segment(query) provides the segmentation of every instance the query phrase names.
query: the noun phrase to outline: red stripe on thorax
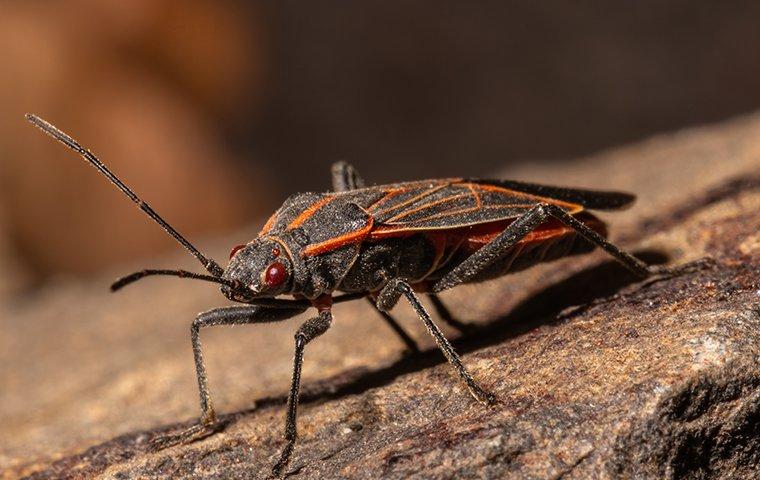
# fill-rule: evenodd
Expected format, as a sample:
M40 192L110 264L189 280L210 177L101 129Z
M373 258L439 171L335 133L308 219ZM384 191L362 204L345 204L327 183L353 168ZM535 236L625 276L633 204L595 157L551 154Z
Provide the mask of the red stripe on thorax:
M331 196L327 196L322 198L311 205L307 209L302 212L288 225L287 229L293 229L298 227L306 221L316 212L328 203L332 201L335 197Z
M319 243L307 246L302 251L302 256L308 256L317 255L335 250L343 246L350 244L358 243L364 240L369 234L373 226L373 221L371 217L368 217L368 221L366 225L354 231L338 236Z

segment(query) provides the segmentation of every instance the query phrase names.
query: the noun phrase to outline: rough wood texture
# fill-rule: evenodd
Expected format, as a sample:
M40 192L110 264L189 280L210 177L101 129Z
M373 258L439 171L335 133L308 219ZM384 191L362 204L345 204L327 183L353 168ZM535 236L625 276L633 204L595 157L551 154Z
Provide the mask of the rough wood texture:
M551 183L627 189L640 194L640 202L630 211L609 215L613 239L651 261L685 261L709 255L717 260L716 267L662 282L637 281L599 252L546 265L484 285L459 289L443 296L459 319L477 324L477 329L455 343L467 366L501 401L490 409L473 402L407 307L396 308L403 323L427 350L419 356L402 356L402 346L364 302L336 307L334 328L306 350L305 391L299 422L301 437L288 473L293 478L751 478L760 463L760 232L760 116L751 116L718 126L684 131L567 164L558 169L523 167L504 176ZM163 279L145 282L118 295L106 294L106 278L88 283L62 283L35 297L0 307L0 362L2 374L0 464L6 478L260 478L267 474L280 447L295 322L273 326L209 329L203 336L217 409L228 412L224 431L192 444L150 454L146 441L198 414L188 331L193 313L223 303L212 287ZM156 262L163 265L192 264L179 257ZM234 245L251 232L222 243Z

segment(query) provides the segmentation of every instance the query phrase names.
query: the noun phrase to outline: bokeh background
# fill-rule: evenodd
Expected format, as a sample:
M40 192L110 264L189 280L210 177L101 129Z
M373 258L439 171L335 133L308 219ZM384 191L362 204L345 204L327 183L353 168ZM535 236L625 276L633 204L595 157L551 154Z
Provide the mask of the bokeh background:
M191 239L206 238L253 226L293 191L328 189L330 163L350 159L371 182L454 175L484 176L512 162L556 162L668 130L725 119L760 107L760 3L751 1L722 2L674 0L627 2L463 2L450 0L342 1L135 0L131 1L71 0L65 1L0 1L0 267L5 272L0 288L15 295L26 293L56 276L87 275L178 247L80 159L27 125L22 114L32 111L59 125L93 150L171 222Z

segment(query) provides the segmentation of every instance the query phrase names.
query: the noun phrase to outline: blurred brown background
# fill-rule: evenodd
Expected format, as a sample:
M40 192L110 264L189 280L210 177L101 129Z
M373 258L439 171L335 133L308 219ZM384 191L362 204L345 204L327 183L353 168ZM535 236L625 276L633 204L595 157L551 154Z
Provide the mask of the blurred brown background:
M373 182L452 175L483 176L510 162L554 162L678 127L714 121L757 109L760 104L760 2L702 2L674 0L627 2L578 2L336 1L135 0L131 2L71 0L66 2L0 1L0 267L5 273L0 288L16 292L56 275L90 273L177 246L71 152L39 134L22 119L25 112L37 113L74 135L106 162L181 231L193 239L238 229L253 237L252 225L294 191L328 189L330 162L350 159Z

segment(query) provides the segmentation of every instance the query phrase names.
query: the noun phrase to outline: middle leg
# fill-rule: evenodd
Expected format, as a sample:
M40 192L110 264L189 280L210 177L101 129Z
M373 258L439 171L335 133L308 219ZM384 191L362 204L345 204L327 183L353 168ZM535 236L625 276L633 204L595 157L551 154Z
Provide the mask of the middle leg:
M372 306L376 310L405 345L408 353L419 353L420 349L414 339L402 328L391 314L385 311L378 309L375 301L371 298L367 296L367 300Z
M395 279L388 282L378 295L377 306L380 311L387 311L393 308L402 295L408 300L435 340L440 349L451 365L455 368L475 399L484 404L491 404L495 402L495 396L481 388L475 381L462 363L460 357L427 312L408 283L400 279Z
M474 325L466 323L456 319L447 307L436 293L428 293L428 297L430 300L439 317L447 324L463 334L472 331L477 328Z

